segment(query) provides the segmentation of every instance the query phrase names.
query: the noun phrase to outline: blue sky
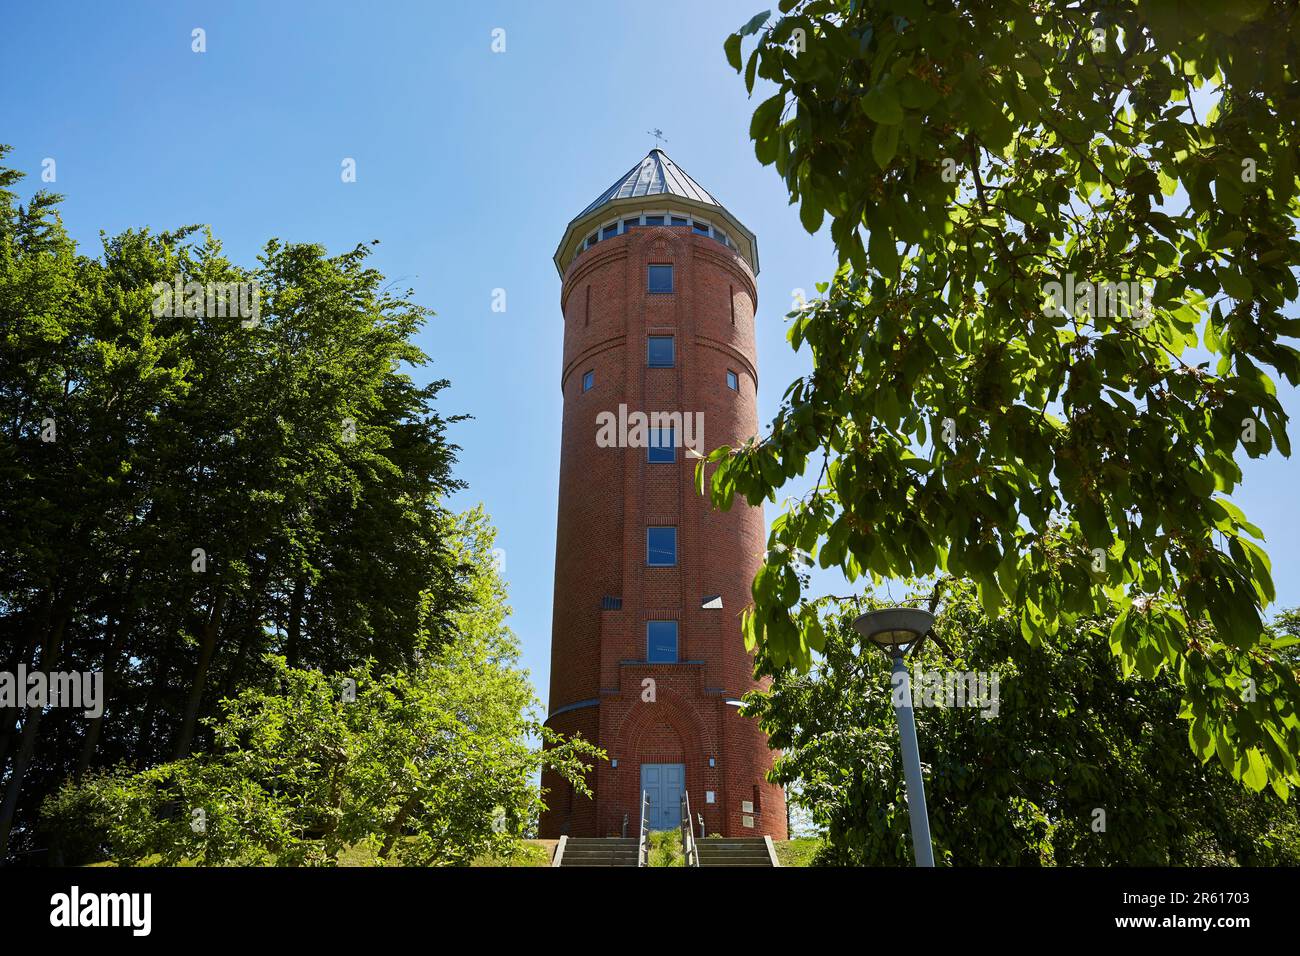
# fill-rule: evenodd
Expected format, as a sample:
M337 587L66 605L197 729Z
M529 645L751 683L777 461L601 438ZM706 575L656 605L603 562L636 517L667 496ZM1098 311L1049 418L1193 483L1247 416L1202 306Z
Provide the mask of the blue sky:
M770 421L786 385L810 366L785 343L785 315L795 288L809 290L834 271L829 235L804 233L778 175L755 161L747 133L753 103L722 55L723 38L765 6L762 0L524 3L336 2L64 2L45 0L0 11L0 141L15 146L8 163L28 173L24 196L38 187L43 158L55 158L65 223L86 253L98 253L98 232L210 223L231 259L250 265L267 238L324 243L333 253L379 238L372 263L437 314L418 341L434 361L416 376L450 378L440 408L476 416L456 428L461 477L471 485L457 505L484 502L500 532L517 634L544 701L548 679L561 402L560 280L550 259L568 221L655 144L647 130L662 128L666 152L758 235L763 269L759 279L760 422ZM1300 603L1300 531L1291 463L1277 456L1245 465L1247 486L1233 497L1267 534L1281 606ZM191 52L191 30L206 30L207 53ZM357 182L340 181L343 159L356 159ZM505 30L505 53L492 53L492 30ZM506 290L506 312L490 309L496 288ZM1300 407L1293 389L1283 399L1292 416ZM839 590L846 585L818 575L814 583Z

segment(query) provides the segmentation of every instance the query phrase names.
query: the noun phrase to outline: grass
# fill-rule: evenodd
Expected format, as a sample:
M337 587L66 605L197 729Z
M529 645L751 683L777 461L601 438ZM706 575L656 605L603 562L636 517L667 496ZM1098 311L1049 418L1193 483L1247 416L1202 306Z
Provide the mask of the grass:
M774 845L779 862L782 867L807 867L812 865L813 858L822 845L822 839L814 837L796 839L785 841L774 841Z
M472 867L546 867L550 865L556 841L540 840L518 840L508 853L485 853L473 859L468 865ZM342 850L337 861L340 867L371 867L377 865L374 848L365 844L358 844Z
M514 852L508 856L486 854L476 858L471 863L471 867L550 867L555 841L523 840L516 843Z
M371 867L376 865L376 848L371 844L361 843L346 847L340 852L338 858L338 867Z
M682 867L686 864L681 844L681 833L677 830L664 830L662 831L652 831L648 836L647 865L651 867Z
M114 860L106 860L85 864L86 867L152 867L161 866L161 856L157 854L151 854L134 863L129 862L124 864ZM191 860L183 859L176 866L183 867L192 867L196 865Z

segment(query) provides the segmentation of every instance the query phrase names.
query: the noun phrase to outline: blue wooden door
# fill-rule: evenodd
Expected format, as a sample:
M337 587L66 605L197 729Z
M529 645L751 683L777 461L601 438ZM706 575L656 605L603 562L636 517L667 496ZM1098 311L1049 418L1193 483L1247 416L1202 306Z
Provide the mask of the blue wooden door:
M679 825L680 809L680 796L684 789L684 764L642 764L641 769L641 789L649 796L649 807L647 814L650 828L656 830L673 829Z

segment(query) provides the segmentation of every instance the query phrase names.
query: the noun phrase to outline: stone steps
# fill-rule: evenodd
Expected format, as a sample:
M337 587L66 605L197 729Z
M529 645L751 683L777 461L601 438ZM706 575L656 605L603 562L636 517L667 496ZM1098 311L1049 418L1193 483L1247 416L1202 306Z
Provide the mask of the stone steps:
M637 867L639 841L634 838L571 838L566 840L560 862L560 867ZM705 838L696 840L700 866L745 867L770 867L774 865L767 840L760 838Z
M571 838L566 840L560 863L560 867L598 867L625 866L636 867L638 863L638 840L630 838Z
M759 867L772 867L773 863L769 851L767 840L761 838L705 838L696 840L700 866Z

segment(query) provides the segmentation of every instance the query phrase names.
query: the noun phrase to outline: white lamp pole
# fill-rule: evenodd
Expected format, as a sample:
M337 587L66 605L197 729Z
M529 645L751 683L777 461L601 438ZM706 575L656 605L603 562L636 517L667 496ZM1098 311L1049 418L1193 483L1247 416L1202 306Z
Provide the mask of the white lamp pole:
M892 661L892 673L899 689L894 705L899 731L909 817L916 867L934 867L934 861L913 711L910 678L905 658L921 644L933 625L934 616L926 611L914 608L896 607L869 612L859 617L852 625L861 635L881 649Z

